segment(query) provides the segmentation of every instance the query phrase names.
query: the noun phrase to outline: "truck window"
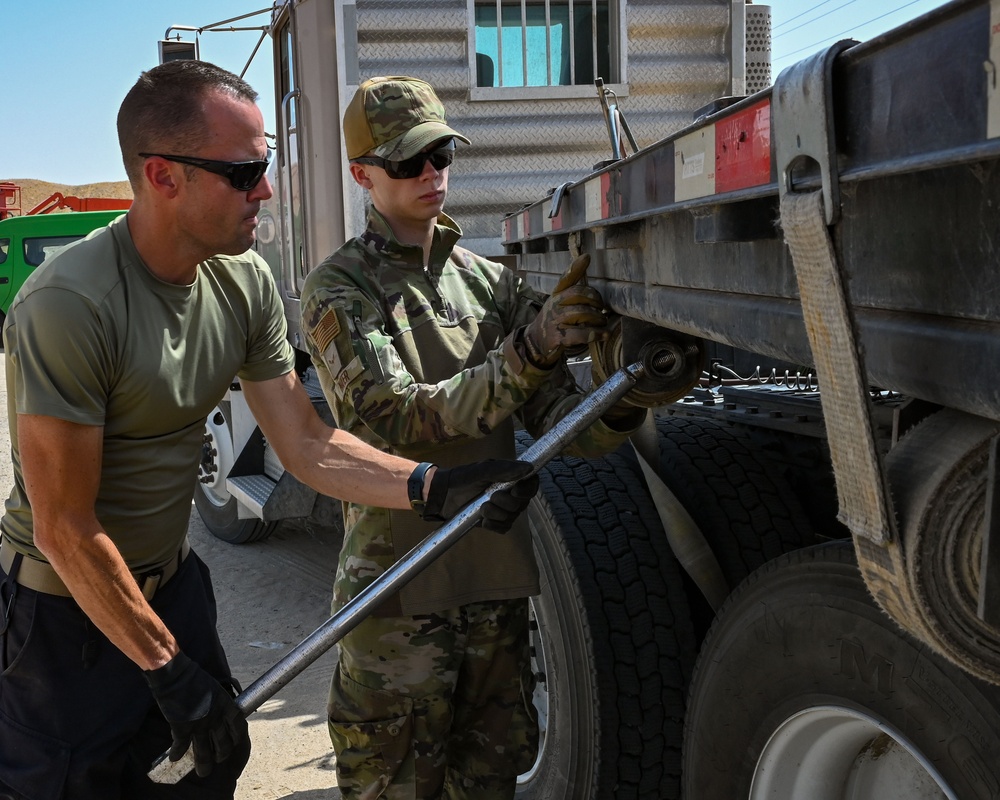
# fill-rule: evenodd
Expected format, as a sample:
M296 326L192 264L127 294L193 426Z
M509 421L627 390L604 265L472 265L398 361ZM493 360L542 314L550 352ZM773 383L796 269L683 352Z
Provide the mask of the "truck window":
M83 233L78 235L56 236L26 238L23 244L25 264L36 267L41 264L44 259L60 248L83 237Z
M602 77L606 83L619 83L622 79L617 15L612 7L618 4L604 0L537 0L533 2L518 0L473 0L473 42L475 86L479 88L509 89L527 87L593 86L596 77ZM559 89L554 89L553 96L559 96Z
M7 259L8 249L9 251L10 239L8 238L0 239L0 264L4 263Z

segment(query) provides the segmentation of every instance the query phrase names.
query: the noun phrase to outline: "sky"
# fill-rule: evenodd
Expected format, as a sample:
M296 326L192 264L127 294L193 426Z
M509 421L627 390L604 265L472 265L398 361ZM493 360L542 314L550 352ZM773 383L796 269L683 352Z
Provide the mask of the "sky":
M172 25L202 27L271 6L267 0L0 0L0 55L5 119L0 127L0 179L29 178L70 185L125 180L115 129L115 119L121 100L143 70L157 65L157 43ZM943 4L946 0L772 0L772 75L844 37L865 40ZM199 38L201 58L241 73L259 37L259 31L205 32ZM267 131L274 131L270 38L263 45L244 76L259 93ZM267 13L231 23L237 27L263 26L270 18Z

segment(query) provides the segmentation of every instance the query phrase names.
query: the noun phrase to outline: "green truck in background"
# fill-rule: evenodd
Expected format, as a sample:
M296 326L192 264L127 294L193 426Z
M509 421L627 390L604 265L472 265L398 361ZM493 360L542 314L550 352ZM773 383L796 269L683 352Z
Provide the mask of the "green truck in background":
M56 250L82 238L92 231L106 225L125 211L118 210L71 212L8 217L0 220L0 323L5 316L19 289L31 272Z

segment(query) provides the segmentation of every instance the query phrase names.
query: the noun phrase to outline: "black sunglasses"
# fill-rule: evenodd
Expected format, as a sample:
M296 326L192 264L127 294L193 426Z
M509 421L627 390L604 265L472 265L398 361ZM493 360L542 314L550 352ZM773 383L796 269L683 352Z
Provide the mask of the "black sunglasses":
M241 191L248 191L254 188L260 181L266 172L272 153L269 147L263 160L232 162L153 153L138 153L141 158L159 157L169 161L197 167L226 178L234 189Z
M447 167L453 162L456 148L455 140L452 138L430 152L422 152L406 160L395 161L374 156L367 156L351 159L352 163L366 164L380 167L385 170L389 178L396 179L406 179L418 177L422 174L425 164L429 161L434 168L439 171Z

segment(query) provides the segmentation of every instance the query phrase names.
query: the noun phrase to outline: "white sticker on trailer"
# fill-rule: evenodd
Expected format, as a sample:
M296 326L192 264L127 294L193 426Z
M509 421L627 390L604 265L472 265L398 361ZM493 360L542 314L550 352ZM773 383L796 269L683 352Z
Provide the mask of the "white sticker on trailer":
M990 8L990 41L989 60L985 65L987 73L987 138L991 139L1000 136L1000 73L1000 29L1000 0L992 0Z
M675 201L681 201L715 194L715 126L711 126L691 133L677 139L674 144L675 164Z
M603 206L602 199L602 182L600 178L588 180L585 184L585 216L587 222L597 221L603 218L602 210Z
M695 153L682 163L682 179L686 181L696 178L704 173L704 164L705 158L704 153Z

